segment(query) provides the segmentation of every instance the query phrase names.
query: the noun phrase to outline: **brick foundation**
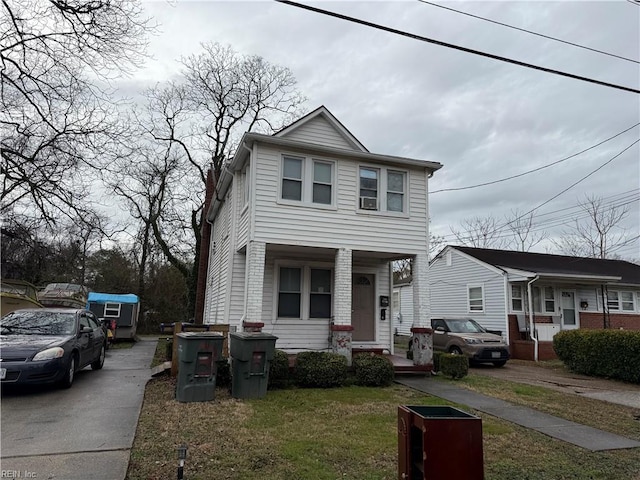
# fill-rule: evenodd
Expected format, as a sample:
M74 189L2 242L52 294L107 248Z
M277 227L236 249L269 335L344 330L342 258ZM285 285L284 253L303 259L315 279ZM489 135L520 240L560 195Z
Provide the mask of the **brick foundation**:
M610 313L608 316L609 328L614 329L635 330L640 332L640 314L632 314ZM604 328L603 312L580 312L580 328L589 329L600 329Z

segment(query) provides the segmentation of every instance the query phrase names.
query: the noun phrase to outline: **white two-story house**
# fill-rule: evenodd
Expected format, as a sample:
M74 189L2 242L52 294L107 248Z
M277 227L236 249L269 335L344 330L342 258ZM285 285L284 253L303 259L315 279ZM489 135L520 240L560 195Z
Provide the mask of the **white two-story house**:
M392 305L392 260L414 258L414 332L418 352L414 357L417 364L431 362L429 319L428 270L428 180L442 164L422 160L370 153L325 107L320 107L273 135L245 133L235 155L221 174L206 218L212 224L203 321L209 324L228 324L232 330L260 331L278 336L276 347L291 353L310 350L339 352L350 360L353 349L393 352Z

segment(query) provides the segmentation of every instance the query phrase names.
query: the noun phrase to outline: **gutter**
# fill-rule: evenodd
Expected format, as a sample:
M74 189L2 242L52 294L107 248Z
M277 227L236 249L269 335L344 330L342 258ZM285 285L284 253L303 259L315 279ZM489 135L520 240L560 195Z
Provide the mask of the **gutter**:
M538 357L539 349L538 340L534 334L533 306L533 301L531 285L540 278L537 274L534 278L527 283L527 289L529 312L530 332L530 336L534 342L534 361L538 363Z

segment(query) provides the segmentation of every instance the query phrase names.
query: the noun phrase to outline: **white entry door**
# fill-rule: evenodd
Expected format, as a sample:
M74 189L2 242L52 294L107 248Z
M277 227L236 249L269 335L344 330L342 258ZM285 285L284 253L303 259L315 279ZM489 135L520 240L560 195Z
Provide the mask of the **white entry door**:
M561 292L561 313L562 329L574 329L579 328L579 322L578 311L576 305L576 296L575 291L563 290Z

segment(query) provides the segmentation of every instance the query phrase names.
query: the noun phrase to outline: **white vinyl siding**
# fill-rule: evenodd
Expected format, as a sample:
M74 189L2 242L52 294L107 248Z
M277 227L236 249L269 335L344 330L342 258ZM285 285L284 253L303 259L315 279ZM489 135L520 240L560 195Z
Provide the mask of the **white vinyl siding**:
M304 124L284 136L288 140L292 140L338 148L343 149L354 150L353 146L323 118L317 117L308 121Z
M429 281L431 312L431 317L444 316L457 316L474 319L484 327L491 330L500 330L505 336L507 332L506 317L506 309L508 304L505 298L505 285L503 275L494 269L470 258L451 248L451 266L447 266L446 251L443 256L438 257L430 264L429 275ZM482 285L484 311L470 313L468 307L468 287L472 285Z
M276 149L261 144L258 149L259 169L256 178L255 196L256 202L254 240L267 243L304 245L308 246L397 253L399 249L409 255L423 253L425 246L425 237L427 230L427 199L426 170L418 169L407 171L407 211L399 222L397 215L383 215L373 212L369 215L357 213L359 163L343 158L336 158L334 177L335 210L328 210L312 205L292 205L279 199L278 195L281 178L281 153Z
M411 331L410 330L413 324L413 285L404 285L395 289L394 294L398 294L399 298L399 309L394 311L394 330L398 335L411 336Z

